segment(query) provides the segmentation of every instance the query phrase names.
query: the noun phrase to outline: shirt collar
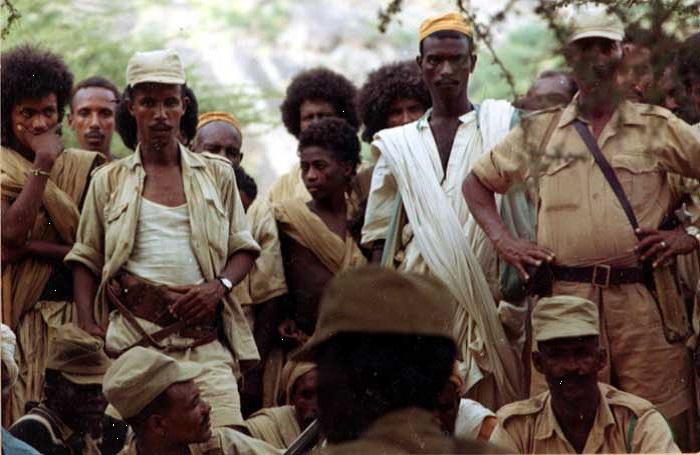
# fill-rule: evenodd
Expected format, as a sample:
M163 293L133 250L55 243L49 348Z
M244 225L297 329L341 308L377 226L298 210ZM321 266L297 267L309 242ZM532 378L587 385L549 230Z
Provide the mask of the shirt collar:
M551 395L548 391L541 414L538 416L536 424L537 428L535 434L535 439L542 440L549 438L554 432L561 439L568 442L562 430L557 421L551 405ZM592 436L602 441L602 436L606 428L611 425L615 425L615 420L606 398L604 392L598 385L600 400L593 426L587 440L590 441Z
M190 151L182 144L178 143L182 164L183 168L198 168L205 167L205 164L202 158L196 154ZM143 166L140 154L140 143L128 158L126 158L128 167L133 171L136 167Z
M610 120L611 122L615 120L619 117L625 125L643 125L644 123L639 112L634 103L624 99L619 105ZM558 128L562 128L568 125L578 118L579 119L586 123L589 123L585 118L581 117L578 108L579 93L577 93L565 108L558 123Z
M429 119L432 112L432 106L416 121L416 125L419 130L429 128ZM473 109L459 117L460 122L464 124L472 121L476 118L476 114L478 107L477 105L473 105Z

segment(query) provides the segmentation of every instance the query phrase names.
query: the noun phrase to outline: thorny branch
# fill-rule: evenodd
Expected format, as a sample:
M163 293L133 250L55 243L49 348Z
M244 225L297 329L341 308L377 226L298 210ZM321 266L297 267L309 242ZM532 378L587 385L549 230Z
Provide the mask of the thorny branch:
M0 9L7 12L7 17L6 22L3 26L0 32L0 39L5 39L9 33L13 25L21 16L21 15L15 6L11 2L10 0L2 0L2 2L0 5Z

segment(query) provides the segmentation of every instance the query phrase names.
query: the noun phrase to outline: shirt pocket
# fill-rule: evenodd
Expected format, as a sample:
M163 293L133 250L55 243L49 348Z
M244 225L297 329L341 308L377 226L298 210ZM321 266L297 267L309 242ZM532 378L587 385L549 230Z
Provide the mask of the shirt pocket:
M540 199L539 203L541 211L550 212L554 211L575 210L580 207L583 188L581 184L581 176L576 172L575 159L571 158L565 158L552 162L540 175L539 189Z
M624 154L617 154L612 157L611 164L629 202L638 218L641 216L641 212L647 209L654 204L659 205L658 199L665 176L658 168L655 163L647 159L643 156ZM615 205L623 209L619 200L614 194L610 185L606 182L607 188L610 193Z

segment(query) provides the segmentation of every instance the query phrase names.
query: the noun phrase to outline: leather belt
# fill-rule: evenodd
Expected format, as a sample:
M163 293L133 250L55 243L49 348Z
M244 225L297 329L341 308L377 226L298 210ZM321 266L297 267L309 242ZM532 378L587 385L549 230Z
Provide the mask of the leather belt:
M584 267L570 267L554 265L550 266L554 279L558 281L563 281L585 283L589 283L597 287L606 288L611 285L617 285L639 283L644 283L644 271L640 268L618 268L603 264Z

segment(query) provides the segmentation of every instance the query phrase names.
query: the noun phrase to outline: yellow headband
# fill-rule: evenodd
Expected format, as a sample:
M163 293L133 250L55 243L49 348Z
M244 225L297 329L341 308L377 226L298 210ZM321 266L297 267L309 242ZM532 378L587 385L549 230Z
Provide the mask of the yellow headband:
M452 12L437 16L431 17L423 21L419 30L419 42L421 41L433 33L446 30L459 32L464 34L473 39L473 30L471 26L460 13Z
M199 116L198 121L197 128L198 130L207 124L216 121L221 121L229 124L232 126L242 135L240 123L237 118L233 115L229 113L225 112L219 112L215 111L202 114Z

